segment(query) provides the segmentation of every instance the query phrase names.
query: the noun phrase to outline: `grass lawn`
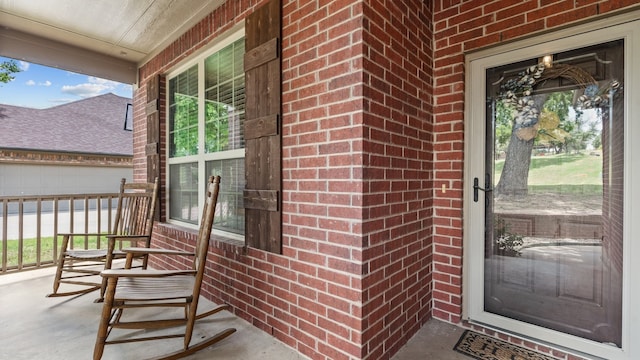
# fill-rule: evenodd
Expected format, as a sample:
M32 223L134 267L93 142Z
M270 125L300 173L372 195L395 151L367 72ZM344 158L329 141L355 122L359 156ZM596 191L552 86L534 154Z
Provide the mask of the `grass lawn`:
M594 194L602 192L602 156L578 154L560 154L556 155L532 156L528 181L529 187L531 192L544 191L551 191L561 193L573 193ZM495 162L495 183L498 183L504 164L504 159Z
M37 259L37 241L34 237L33 239L23 239L23 264L35 264ZM53 245L54 247L53 237L43 237L41 240L41 262L49 262L53 260ZM19 240L9 240L7 243L7 266L18 266L18 256ZM85 241L84 237L77 237L74 240L74 248L79 249L85 248ZM96 237L94 236L88 238L88 248L96 248ZM106 247L107 242L105 238L101 238L101 247ZM57 246L59 247L63 237L59 237Z

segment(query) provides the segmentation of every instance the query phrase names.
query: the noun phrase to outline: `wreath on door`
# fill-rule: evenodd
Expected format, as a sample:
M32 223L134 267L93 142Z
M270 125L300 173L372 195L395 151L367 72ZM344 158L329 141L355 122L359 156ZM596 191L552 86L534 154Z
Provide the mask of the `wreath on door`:
M517 134L520 139L529 140L536 136L537 132L531 125L537 123L540 114L533 98L536 86L550 79L562 78L570 80L583 89L583 93L576 98L576 109L587 109L607 106L611 98L620 87L620 83L616 79L609 82L607 86L600 87L598 82L586 71L578 66L566 64L554 64L548 67L542 62L529 67L501 85L498 98L504 101L506 105L512 105L516 112L514 121L523 131Z

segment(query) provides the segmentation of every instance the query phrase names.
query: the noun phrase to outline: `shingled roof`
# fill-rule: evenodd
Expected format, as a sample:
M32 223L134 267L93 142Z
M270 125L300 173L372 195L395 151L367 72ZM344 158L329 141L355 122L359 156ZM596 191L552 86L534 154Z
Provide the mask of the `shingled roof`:
M110 93L44 109L36 109L0 104L0 148L13 149L65 152L94 154L133 155L133 143L132 132L123 129L127 104L132 100Z

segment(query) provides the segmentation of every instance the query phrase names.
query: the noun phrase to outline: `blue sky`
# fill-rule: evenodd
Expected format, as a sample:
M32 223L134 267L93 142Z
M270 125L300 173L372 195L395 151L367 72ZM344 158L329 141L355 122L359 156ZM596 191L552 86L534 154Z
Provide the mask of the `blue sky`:
M22 72L14 74L15 79L8 83L0 83L0 104L3 104L34 108L46 108L103 94L111 93L128 98L132 98L132 85L116 82L31 63L16 61ZM0 63L11 59L0 56Z

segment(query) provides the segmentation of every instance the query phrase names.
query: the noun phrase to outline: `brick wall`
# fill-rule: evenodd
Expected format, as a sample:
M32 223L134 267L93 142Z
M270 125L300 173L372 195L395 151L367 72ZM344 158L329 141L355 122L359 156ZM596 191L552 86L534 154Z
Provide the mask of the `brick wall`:
M431 8L429 2L380 0L368 1L364 11L363 88L364 99L363 134L363 189L364 315L363 353L371 359L386 359L399 350L430 316L431 307L432 217L432 84L433 80Z
M362 245L362 107L362 39L361 30L362 4L351 1L283 1L283 237L284 255L275 271L286 276L290 290L281 289L284 299L289 300L288 309L279 309L278 314L284 319L279 337L314 359L338 359L361 358L363 352L361 344L364 327L362 320L363 260ZM287 340L286 331L292 335Z
M433 317L456 323L460 322L462 313L462 199L463 161L464 53L487 46L497 44L565 26L604 14L609 14L626 7L639 4L639 0L607 0L573 1L557 0L531 1L509 0L481 1L435 0L433 13L435 49L434 54L434 192ZM550 349L502 335L506 339L548 353ZM578 359L572 356L553 351L554 355L560 358ZM443 184L454 190L443 193L439 190ZM486 329L475 328L493 335L498 335Z
M146 140L147 136L146 131L146 118L145 114L146 98L146 88L143 82L140 88L134 90L132 99L134 111L133 114L133 155L133 175L134 181L138 181L142 182L146 181L147 174L145 150Z
M283 8L283 255L276 255L215 241L211 248L212 269L207 275L206 296L215 301L230 303L236 314L313 359L385 359L398 350L430 316L432 128L431 89L432 83L431 10L420 1L397 2L393 1L285 1ZM144 158L146 81L153 76L164 73L241 20L262 2L248 1L229 1L140 69L140 85L134 96L136 118L135 149L137 179L145 178L146 170ZM192 248L196 237L192 232L160 222L154 231L154 243L177 248ZM183 261L155 259L155 267L182 267ZM164 121L161 127L163 149L167 147ZM161 172L166 172L166 158L162 149Z
M430 313L431 213L432 110L431 106L432 62L430 9L420 1L372 1L364 2L330 1L326 4L314 1L298 1L285 4L283 65L284 139L285 255L302 262L304 272L314 275L316 287L309 295L327 300L309 320L320 328L309 334L318 338L317 354L332 359L350 358L387 359L404 344L428 318Z
M220 241L212 243L205 293L212 300L231 304L236 314L313 359L389 359L430 316L456 323L461 320L462 250L462 220L464 52L616 10L637 1L538 1L501 1L283 0L283 255L275 255ZM153 76L164 73L239 22L264 1L248 0L229 0L139 70L139 87L134 97L136 131L134 141L136 179L144 178L147 169L144 159L146 82ZM154 243L185 249L193 246L195 233L159 222L154 233ZM162 115L161 174L166 174L166 117ZM182 267L183 263L156 258L154 267ZM163 98L161 113L166 114Z

